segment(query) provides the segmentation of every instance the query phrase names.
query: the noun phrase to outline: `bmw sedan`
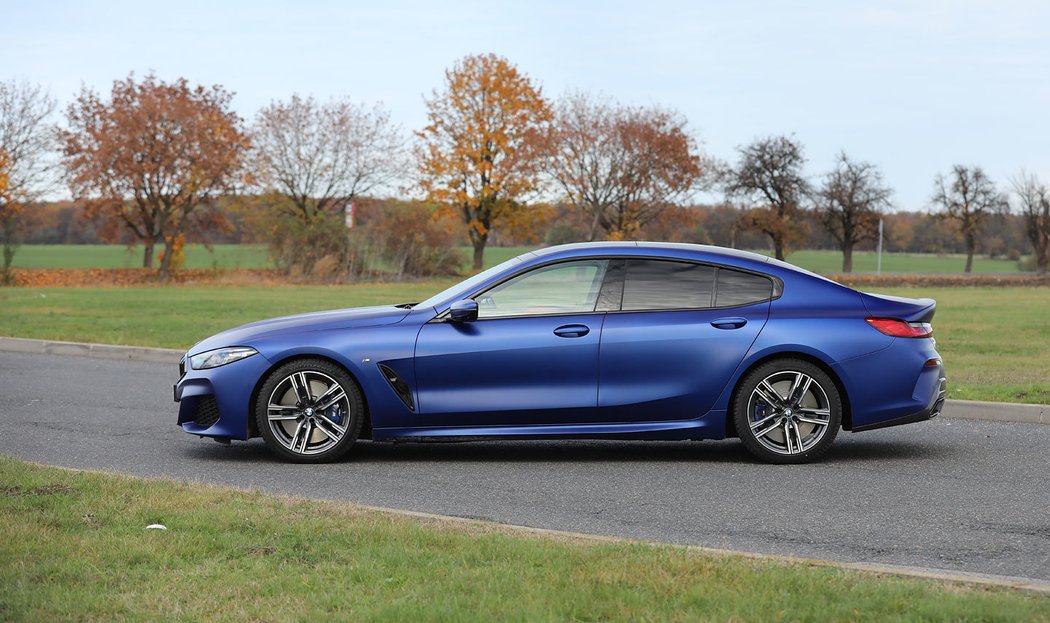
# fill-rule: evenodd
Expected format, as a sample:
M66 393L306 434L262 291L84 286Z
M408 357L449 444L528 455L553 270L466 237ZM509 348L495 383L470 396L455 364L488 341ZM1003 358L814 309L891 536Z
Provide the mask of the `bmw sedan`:
M183 359L173 397L180 403L178 424L188 433L227 442L261 436L273 453L296 462L325 462L343 457L359 439L390 441L589 438L683 440L738 438L754 457L774 463L803 463L824 454L841 429L856 432L926 420L939 414L945 398L945 376L931 331L936 301L862 293L780 261L751 253L703 245L633 242L564 245L522 254L418 303L319 312L260 321L220 333L194 345Z

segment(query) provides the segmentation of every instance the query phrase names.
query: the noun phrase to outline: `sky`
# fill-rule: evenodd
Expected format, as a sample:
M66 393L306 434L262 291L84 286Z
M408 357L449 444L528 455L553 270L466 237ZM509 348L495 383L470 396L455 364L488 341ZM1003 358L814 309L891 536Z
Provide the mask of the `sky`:
M631 105L659 105L680 111L707 154L734 162L737 148L768 134L793 134L805 147L807 173L816 180L830 169L838 151L878 165L894 190L896 209L926 210L935 175L956 163L981 166L1001 185L1022 169L1050 179L1050 1L823 1L801 2L703 1L585 2L533 0L529 2L271 1L132 1L0 0L0 80L24 79L46 86L64 109L83 86L106 93L114 80L151 71L167 81L183 76L195 84L220 84L235 93L234 107L247 121L265 104L297 93L322 98L346 96L365 103L382 102L406 133L425 124L424 98L441 86L445 69L465 55L492 52L507 57L554 98L571 90L589 91Z

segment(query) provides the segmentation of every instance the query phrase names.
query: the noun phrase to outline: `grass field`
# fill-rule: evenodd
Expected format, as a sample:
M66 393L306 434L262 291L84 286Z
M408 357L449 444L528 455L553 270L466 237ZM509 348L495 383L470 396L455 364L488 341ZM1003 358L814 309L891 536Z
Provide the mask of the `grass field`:
M128 248L120 245L24 245L15 257L15 266L26 268L117 268L141 266L141 247ZM186 250L186 268L266 268L269 264L265 245L240 245L220 244L208 249L200 245L187 245ZM962 273L966 258L961 255L897 254L883 254L883 272ZM841 270L841 254L835 251L819 250L803 250L790 254L788 261L808 270L821 273L835 273ZM973 270L980 273L1001 272L1018 272L1017 262L976 257ZM530 247L489 247L485 254L485 265L491 266L534 248ZM854 269L858 272L875 272L877 255L873 252L856 252L854 256ZM470 250L464 247L462 251L466 270Z
M0 618L6 621L120 620L627 621L739 620L744 621L927 621L931 620L1050 621L1050 600L1044 595L707 554L679 547L553 538L519 533L493 525L413 519L334 503L305 501L203 486L54 469L0 457ZM167 530L145 530L153 523L165 524Z
M451 284L454 280L409 283L364 284L352 286L216 287L64 288L0 288L0 335L103 343L184 348L220 330L267 317L334 308L419 301ZM939 301L935 324L938 349L945 360L950 383L949 398L1050 404L1050 374L1046 363L1050 345L1050 288L879 288L880 292L912 297L933 297Z

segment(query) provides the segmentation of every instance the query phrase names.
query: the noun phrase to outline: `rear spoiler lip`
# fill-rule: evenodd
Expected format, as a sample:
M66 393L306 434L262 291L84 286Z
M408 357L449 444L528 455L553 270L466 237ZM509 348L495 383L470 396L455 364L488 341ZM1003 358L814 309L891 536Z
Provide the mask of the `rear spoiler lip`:
M911 322L931 322L936 312L936 300L928 298L914 299L861 292L861 299L868 312L872 317L895 318Z

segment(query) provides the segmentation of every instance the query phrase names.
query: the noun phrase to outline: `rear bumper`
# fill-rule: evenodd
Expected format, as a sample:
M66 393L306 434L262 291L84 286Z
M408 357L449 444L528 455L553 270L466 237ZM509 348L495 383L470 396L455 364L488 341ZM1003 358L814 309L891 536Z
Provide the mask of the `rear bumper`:
M919 422L928 420L938 416L941 412L945 403L947 382L942 370L939 379L939 391L934 395L930 404L925 408L917 412L900 417L870 424L852 427L853 432L859 432L906 424ZM942 366L938 366L939 371Z

